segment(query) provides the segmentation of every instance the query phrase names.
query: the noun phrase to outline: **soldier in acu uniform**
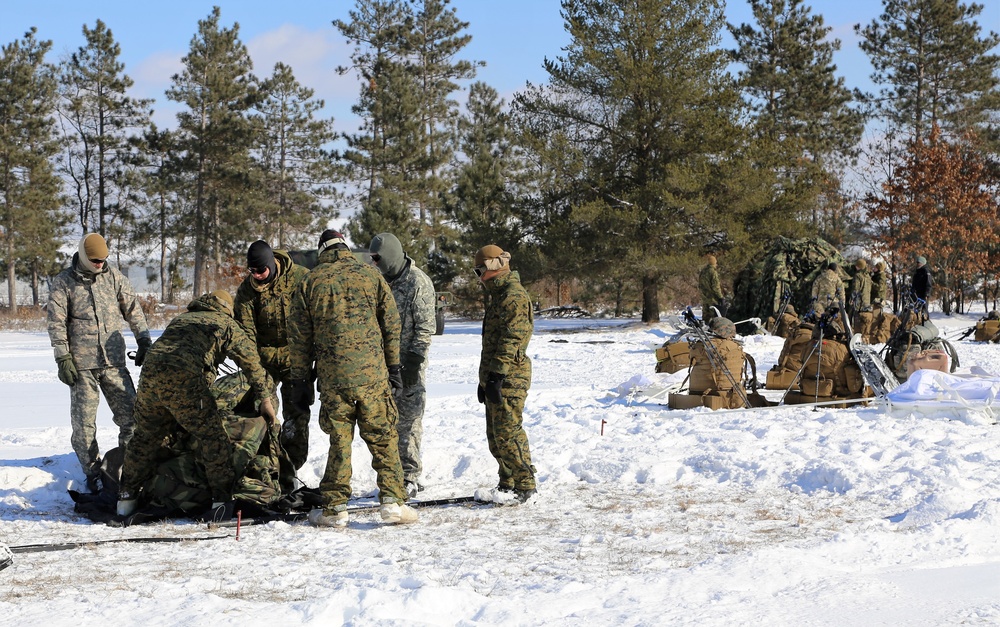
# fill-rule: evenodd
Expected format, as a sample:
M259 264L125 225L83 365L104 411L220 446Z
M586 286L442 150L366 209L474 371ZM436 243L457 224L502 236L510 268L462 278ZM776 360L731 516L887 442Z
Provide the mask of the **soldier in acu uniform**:
M218 367L228 356L242 369L259 404L259 413L272 423L276 418L271 398L271 385L260 363L256 345L232 317L233 298L222 289L192 300L187 311L174 318L151 348L141 375L135 407L136 432L126 449L118 505L118 515L127 516L135 511L139 489L155 472L165 437L181 430L193 435L198 443L199 460L204 467L212 496L214 518L223 518L221 511L231 515L230 501L236 478L233 463L234 448L223 427L223 417L209 388L216 379Z
M519 275L509 268L510 254L495 245L487 245L475 254L475 270L488 295L482 331L482 348L479 372L478 401L485 404L488 446L499 467L498 491L512 493L518 502L524 503L536 492L535 469L532 463L527 436L522 425L522 415L526 397L531 381L531 363L526 351L533 331L533 312L530 298L520 282Z
M397 429L399 440L399 451L407 494L412 499L420 488L419 479L422 469L420 450L422 435L422 420L426 399L426 366L431 340L436 328L435 316L436 312L434 287L430 279L404 252L398 238L390 233L381 233L374 238L369 247L371 259L390 285L401 321L400 348L403 387L393 391L399 414Z
M52 280L47 308L48 332L58 366L59 380L71 387L71 443L86 476L88 489L97 492L101 466L100 450L96 438L96 420L101 390L112 411L114 423L119 427L119 446L125 447L134 430L133 405L137 393L126 364L126 346L122 331L122 321L127 322L139 345L135 361L140 366L151 342L146 320L131 283L122 273L107 264L109 250L103 236L92 232L82 238L70 266Z
M289 325L289 346L293 387L292 401L305 410L311 402L313 390L308 377L315 361L321 406L319 416L320 427L331 437L326 469L320 484L323 507L310 511L309 520L316 526L343 527L348 524L347 504L351 494L351 450L355 425L370 451L380 494L380 516L385 523L414 523L418 518L416 511L405 504L406 497L396 431L397 411L391 390L402 388L399 348L400 320L390 288L378 270L356 259L339 232L327 229L321 236L318 249L320 261L295 291Z
M237 290L234 306L234 318L256 342L262 365L276 383L281 383L282 426L281 443L296 470L304 465L308 455L309 411L301 412L290 400L291 365L287 343L287 322L295 289L309 272L305 267L295 264L286 252L281 250L273 251L266 242L259 240L250 245L247 255L247 267L249 273Z

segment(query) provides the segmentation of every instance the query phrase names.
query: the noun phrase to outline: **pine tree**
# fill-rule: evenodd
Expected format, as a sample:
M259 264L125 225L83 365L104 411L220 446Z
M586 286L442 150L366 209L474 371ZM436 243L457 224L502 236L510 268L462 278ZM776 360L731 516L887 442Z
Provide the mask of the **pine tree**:
M239 24L229 28L220 28L220 10L215 6L210 16L198 22L198 34L191 40L189 53L182 59L184 70L172 77L172 87L165 92L168 98L188 107L177 114L178 124L176 139L179 148L177 169L191 173L194 183L193 216L190 226L194 243L194 294L201 294L208 283L208 272L210 261L218 273L226 255L243 248L247 231L258 226L250 221L256 216L246 209L254 195L250 185L251 158L250 149L258 141L248 114L257 96L251 60L245 46L239 39Z
M575 230L568 233L574 239L553 244L549 250L564 251L585 244L593 273L620 267L642 283L642 320L659 320L659 291L666 272L689 271L693 259L707 247L727 246L732 238L759 237L758 227L767 227L771 218L742 175L752 169L739 164L746 141L738 122L740 103L734 83L726 71L726 54L717 47L723 22L722 3L716 0L563 0L562 13L572 38L561 58L544 61L550 82L547 88L530 88L515 99L518 113L534 124L533 141L566 140L570 149L563 152L571 171L577 162L583 167L561 191Z
M448 216L460 226L459 242L467 250L474 250L488 243L495 243L506 249L511 249L519 239L519 232L511 209L512 195L508 185L514 166L513 147L503 101L495 90L480 81L471 86L465 113L458 122L459 143L461 158L457 162L454 187L448 199Z
M997 139L996 115L1000 110L1000 56L990 53L1000 42L1000 35L992 31L986 36L981 36L982 28L975 19L982 11L983 5L952 0L883 0L883 14L866 26L856 25L855 30L862 38L860 46L868 55L875 69L871 79L879 87L879 92L863 94L864 100L878 117L886 121L891 128L902 129L909 137L922 138L931 126L938 123L946 133L957 137L969 130L977 130L985 136Z
M130 98L127 93L134 81L124 73L124 64L119 61L120 48L111 31L100 19L93 28L82 26L86 43L60 64L60 114L67 146L64 173L68 182L79 225L84 232L95 231L112 240L119 239L126 222L130 221L132 191L129 187L129 139L148 125L152 100ZM109 232L116 225L114 236Z
M314 99L314 91L298 83L290 67L282 63L276 63L271 77L261 83L260 90L261 95L256 122L260 125L262 143L255 151L258 168L264 179L264 197L258 211L259 236L278 248L289 248L291 243L301 241L297 235L306 230L316 231L315 224L324 225L337 214L323 206L321 200L333 194L329 154L323 148L334 139L333 119L316 119L325 103Z
M410 0L412 29L407 34L406 49L412 59L410 63L419 87L420 99L419 113L421 121L419 142L423 148L424 160L420 165L423 170L417 182L419 222L427 226L432 236L438 233L438 214L442 195L448 185L444 177L443 168L450 162L455 151L454 126L458 113L458 103L452 96L460 88L456 81L471 80L476 76L476 67L484 64L456 58L471 40L471 35L462 34L470 25L458 19L455 8L449 8L450 0Z
M860 137L863 126L863 116L851 108L852 94L835 74L832 54L840 48L840 39L827 40L831 29L800 0L749 0L756 24L729 25L730 30L737 44L732 57L746 68L740 73L740 83L754 113L761 149L774 148L773 159L782 193L777 198L790 214L805 217L811 215L815 227L836 225L820 219L819 212L825 192L836 182L839 166L848 161Z
M0 92L0 232L8 285L8 302L11 313L17 312L16 279L20 276L31 276L36 287L39 273L52 270L58 248L57 240L65 223L60 214L60 186L51 162L59 148L55 135L56 82L53 68L44 60L52 45L50 41L38 41L35 37L36 29L32 28L22 38L0 48L0 82L4 87ZM34 296L36 303L39 295L35 289Z

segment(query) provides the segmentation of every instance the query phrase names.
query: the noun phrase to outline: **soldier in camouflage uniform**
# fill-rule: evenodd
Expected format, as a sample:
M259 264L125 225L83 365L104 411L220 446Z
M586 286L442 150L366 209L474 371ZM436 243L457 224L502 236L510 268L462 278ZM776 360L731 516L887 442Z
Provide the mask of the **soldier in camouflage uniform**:
M855 273L850 282L850 293L849 300L852 306L852 314L863 311L870 311L871 305L872 278L867 269L867 262L863 259L859 259L855 261Z
M234 307L234 318L256 342L262 365L276 383L281 382L282 424L281 443L297 471L305 464L308 454L309 412L302 413L289 400L291 376L287 337L287 322L294 290L310 271L294 263L286 252L281 250L273 251L266 242L259 240L250 245L247 255L249 274L237 290Z
M717 268L717 258L709 253L706 257L707 262L699 274L699 287L702 303L702 318L705 323L709 322L716 314L712 308L717 307L721 313L724 297Z
M871 293L871 300L873 305L883 307L887 300L888 296L888 285L884 262L880 261L875 265L875 271L871 277L872 282Z
M260 414L272 422L277 419L271 399L271 385L260 363L256 345L232 317L233 298L223 289L192 300L186 311L173 319L150 350L141 375L135 407L136 432L126 449L117 512L125 517L135 511L139 489L155 473L167 436L183 431L197 438L199 460L204 467L215 510L223 508L230 499L235 485L234 447L223 426L224 413L219 410L210 387L217 377L217 368L228 357L236 363L248 378L251 390L258 401Z
M435 317L436 311L434 287L429 277L404 252L398 239L390 233L382 233L374 237L369 247L371 260L389 283L401 319L400 347L403 387L393 391L400 418L397 423L399 450L407 495L413 498L420 489L419 480L422 469L420 454L420 445L422 437L422 420L426 399L426 364L431 340L436 328Z
M479 371L478 401L485 404L488 446L499 467L498 491L512 493L518 502L526 502L536 492L535 469L532 464L528 440L522 425L522 415L526 397L531 381L531 363L526 351L533 331L533 312L530 298L520 282L519 275L509 268L510 254L495 245L487 245L475 254L475 271L487 292L488 298L483 322L481 359Z
M122 331L123 321L127 322L138 343L136 365L140 365L151 342L146 320L131 283L122 273L107 264L108 246L101 235L91 232L82 238L70 266L52 280L47 308L48 332L58 366L59 379L71 388L72 445L86 476L88 488L97 492L101 461L99 445L96 440L96 419L99 403L99 390L103 392L119 431L119 446L125 447L134 430L133 409L136 394L134 384L126 365L126 346Z
M351 494L351 453L355 425L370 451L380 494L382 521L389 523L410 523L418 521L416 511L407 506L396 431L397 411L391 390L402 387L399 354L399 316L388 284L375 268L356 259L339 232L329 229L320 236L318 264L296 290L289 320L289 347L292 376L294 380L292 401L306 409L311 401L312 386L308 378L315 361L321 405L319 415L320 427L331 437L326 469L320 484L323 507L310 511L309 520L316 526L345 527L348 522L347 504Z
M838 272L838 264L831 262L827 266L813 282L812 293L815 316L821 316L829 306L845 302L845 292L843 284Z

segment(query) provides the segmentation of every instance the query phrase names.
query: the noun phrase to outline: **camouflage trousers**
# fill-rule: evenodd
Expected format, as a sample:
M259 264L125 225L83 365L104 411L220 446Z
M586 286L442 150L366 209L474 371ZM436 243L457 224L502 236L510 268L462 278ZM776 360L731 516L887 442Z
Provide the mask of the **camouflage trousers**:
M164 438L186 432L197 440L197 460L203 465L213 501L224 501L230 499L236 478L233 466L234 448L223 426L224 417L218 409L203 374L172 370L156 371L144 369L135 404L135 433L127 448L122 473L122 489L134 495L143 484L153 476L164 452Z
M329 435L330 443L326 469L320 484L320 490L325 510L330 511L345 507L351 495L352 462L351 457L355 424L372 457L372 468L376 471L381 503L402 503L406 498L399 455L396 425L398 414L388 381L366 386L332 389L321 385L322 390L319 423L322 430Z
M288 399L288 390L287 381L283 381L280 388L283 426L281 431L280 442L296 471L306 463L308 457L309 431L311 412L299 412Z
M404 482L417 484L422 471L420 452L422 437L422 419L424 412L426 400L426 392L423 375L417 385L394 390L393 394L398 410L399 415L396 427L398 434L398 442L399 454L404 477Z
M71 388L71 423L72 427L71 444L85 473L89 476L99 474L100 470L96 466L101 452L96 437L96 421L101 391L113 413L113 421L119 428L119 446L124 447L130 440L134 430L133 407L136 397L136 392L130 373L125 366L96 369L79 370L79 379Z
M522 425L522 416L526 395L504 387L501 402L497 404L486 401L486 425L489 450L498 463L499 482L497 487L511 489L524 490L536 488L535 477L535 469L532 464L528 440Z

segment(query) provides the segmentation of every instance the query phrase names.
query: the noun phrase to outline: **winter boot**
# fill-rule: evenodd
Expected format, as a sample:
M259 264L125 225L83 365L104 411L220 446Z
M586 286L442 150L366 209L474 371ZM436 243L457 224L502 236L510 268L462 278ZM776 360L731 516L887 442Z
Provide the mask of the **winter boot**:
M534 488L529 489L519 490L514 490L516 500L520 504L527 502L532 496L536 494L537 490Z
M308 515L308 519L311 524L318 527L328 527L343 528L348 525L349 513L344 509L328 514L322 509L317 508L311 510Z
M131 516L136 511L137 507L138 499L130 493L126 491L119 492L119 497L117 503L117 509L116 509L118 516L125 517Z
M382 521L388 524L407 524L417 522L418 518L417 512L411 507L405 504L391 503L383 503L380 507L380 513Z

